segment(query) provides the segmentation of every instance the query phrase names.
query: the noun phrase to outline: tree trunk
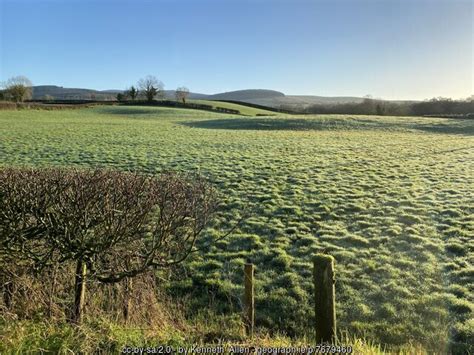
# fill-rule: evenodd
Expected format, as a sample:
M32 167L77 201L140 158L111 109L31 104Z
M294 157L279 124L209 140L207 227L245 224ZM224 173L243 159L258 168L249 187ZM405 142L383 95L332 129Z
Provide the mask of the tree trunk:
M85 301L86 281L87 267L83 260L78 260L77 262L75 280L75 293L74 306L72 315L71 319L72 323L76 324L80 324L82 322L84 306Z
M5 306L7 310L12 310L13 305L13 301L15 289L15 287L13 279L12 280L6 281L3 286L3 299Z
M53 310L54 296L56 288L56 280L57 268L58 267L54 266L51 273L51 284L48 302L48 317L51 319L53 316Z
M131 303L133 283L133 279L131 278L126 278L125 280L126 286L125 284L124 297L123 313L125 324L128 324L130 319L131 311Z

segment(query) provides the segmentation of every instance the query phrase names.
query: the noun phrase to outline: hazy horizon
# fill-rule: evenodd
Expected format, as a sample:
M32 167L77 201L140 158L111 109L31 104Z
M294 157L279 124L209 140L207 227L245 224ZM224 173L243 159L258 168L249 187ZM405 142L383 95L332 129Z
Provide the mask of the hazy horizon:
M407 99L387 98L371 95L370 94L364 95L329 95L309 94L305 93L301 94L297 93L288 93L281 90L270 88L261 88L250 87L242 89L229 90L218 92L206 92L198 90L191 90L191 92L196 94L213 95L225 93L229 92L249 90L267 90L280 92L288 96L305 96L328 97L352 97L363 98L368 95L370 98L377 99L392 101L423 101L441 97L443 96L429 97L418 99ZM83 89L99 91L99 92L120 90L124 91L128 88L110 88L100 89L89 87L82 87L75 85L67 86L55 84L47 83L33 83L33 87L40 86L55 86L64 88L69 89ZM469 95L465 97L445 97L459 100L469 99L473 95ZM170 88L165 85L164 90L169 91L167 90L173 91L177 88ZM131 83L130 85L137 87L137 83Z
M422 100L436 97L467 98L473 94L473 63L472 2L461 0L391 0L380 2L371 0L349 1L231 1L221 2L210 0L195 2L186 0L177 4L170 1L112 1L0 0L0 82L16 75L26 75L36 85L52 85L100 90L120 90L136 83L139 78L151 74L163 81L168 91L185 84L193 92L209 94L248 89L264 89L280 91L288 95L347 96L362 97L366 95L389 100Z

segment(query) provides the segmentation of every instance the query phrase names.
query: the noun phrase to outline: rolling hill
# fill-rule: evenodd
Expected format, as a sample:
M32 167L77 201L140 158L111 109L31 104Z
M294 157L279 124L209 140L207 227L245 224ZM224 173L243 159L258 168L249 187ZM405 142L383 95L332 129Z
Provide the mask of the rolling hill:
M52 85L41 85L39 86L33 86L33 100L40 100L48 96L58 100L115 100L117 94L122 92L125 90L102 90L102 91L90 89L78 88L68 88ZM192 99L207 99L209 95L197 93L190 93L189 98ZM175 97L175 90L165 90L165 96L167 99L171 99Z
M252 100L269 99L285 97L284 93L272 90L256 89L251 89L247 90L240 90L228 92L221 93L212 95L209 95L208 100L221 100L244 101Z
M214 94L211 95L207 94L191 92L188 99L197 100L224 100L245 102L274 108L287 107L302 107L315 104L327 104L357 102L361 102L364 98L356 97L333 97L302 95L286 95L281 92L273 90L257 89L247 89ZM68 88L51 85L33 86L33 99L38 100L48 97L61 100L115 100L117 93L123 92L123 90L105 90L101 91L97 90L80 88ZM168 99L174 99L175 95L175 90L165 90L165 97Z
M42 85L40 86L33 86L33 100L39 100L44 99L48 97L59 100L115 100L116 94L121 90L109 90L101 91L89 89L75 88L66 88L58 86L50 85Z
M363 98L355 97L333 97L293 95L283 95L285 96L271 97L251 98L243 101L254 104L276 108L280 108L285 107L290 109L293 108L298 108L305 107L310 105L319 104L331 104L354 103L358 103L363 101Z

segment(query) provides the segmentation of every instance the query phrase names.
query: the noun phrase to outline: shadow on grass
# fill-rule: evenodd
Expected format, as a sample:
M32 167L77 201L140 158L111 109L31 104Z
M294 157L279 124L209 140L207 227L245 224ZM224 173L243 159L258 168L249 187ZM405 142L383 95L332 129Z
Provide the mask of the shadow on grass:
M348 126L348 124L342 120L338 120L334 119L325 121L308 119L284 119L262 118L234 118L230 119L221 119L187 122L183 123L184 125L195 128L216 129L245 130L295 130L299 131L310 130L336 129L341 125Z
M157 110L152 108L136 107L100 107L99 112L103 114L126 116L145 115L155 115L164 114L164 110Z
M466 121L452 120L445 123L430 123L430 122L414 124L409 121L405 122L401 121L396 122L378 121L375 117L373 120L353 118L330 118L314 119L286 118L282 119L274 118L231 118L227 119L219 119L185 122L183 125L196 128L213 129L244 130L292 130L296 131L319 130L398 130L402 131L413 130L417 130L432 133L449 134L470 135L474 135L474 121Z
M353 126L360 128L386 129L405 130L417 130L431 133L450 134L469 135L474 135L474 119L459 119L449 118L442 119L443 121L438 123L430 122L430 118L426 118L426 122L421 121L423 118L417 123L415 123L408 118L404 122L404 118L400 118L395 122L391 122L386 120L377 122L377 118L370 119L355 117L349 117L346 119L351 120Z
M431 133L453 134L462 135L467 135L471 136L474 135L474 120L467 121L469 120L464 120L464 122L457 121L452 124L437 124L419 125L413 126L410 128L420 130Z

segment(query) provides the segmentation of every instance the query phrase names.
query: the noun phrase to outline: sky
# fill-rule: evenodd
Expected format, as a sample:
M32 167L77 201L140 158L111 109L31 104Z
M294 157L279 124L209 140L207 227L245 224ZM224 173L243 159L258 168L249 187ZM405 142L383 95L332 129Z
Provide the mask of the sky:
M165 90L187 85L191 91L209 94L250 88L273 89L289 95L350 96L371 96L386 99L425 99L435 97L465 98L473 94L473 75L474 69L473 0L178 0L115 0L0 0L0 82L17 75L25 75L36 85L54 85L98 89L124 89L150 73L165 83Z

